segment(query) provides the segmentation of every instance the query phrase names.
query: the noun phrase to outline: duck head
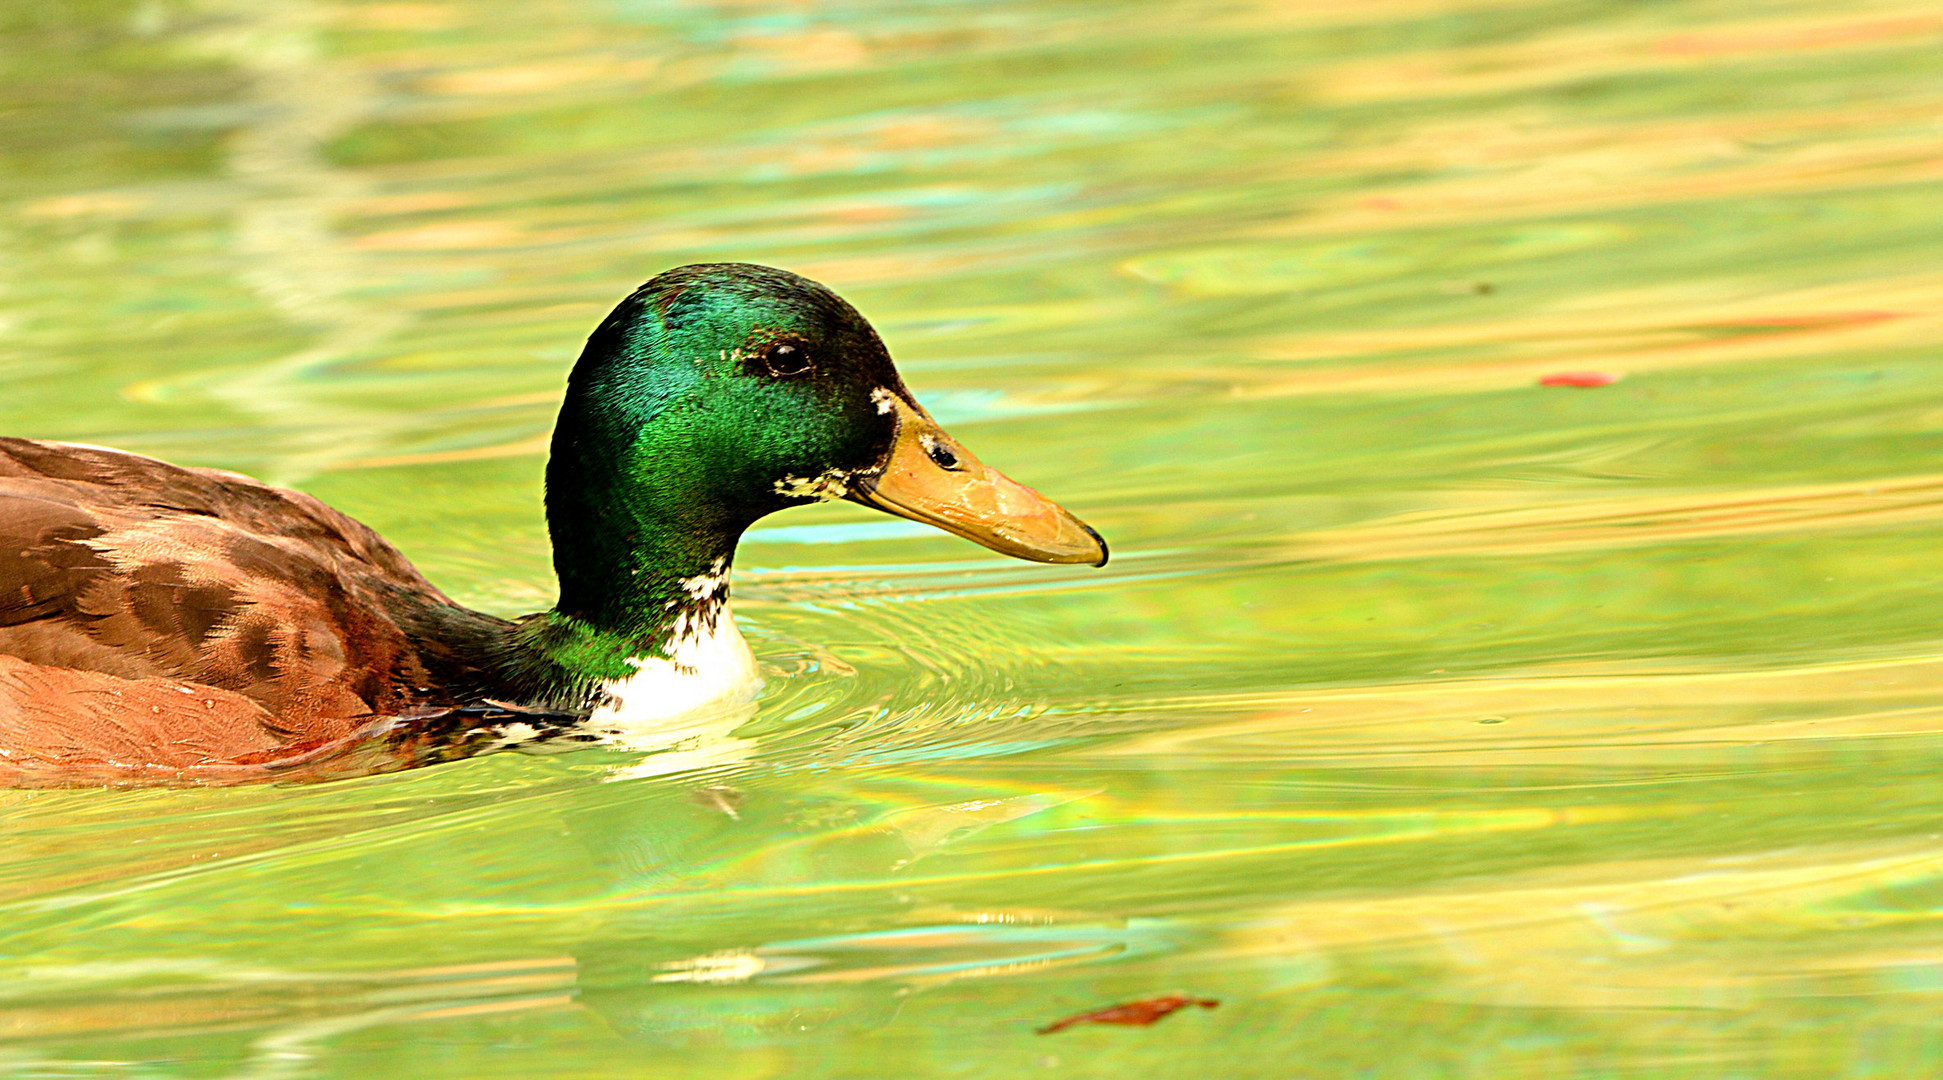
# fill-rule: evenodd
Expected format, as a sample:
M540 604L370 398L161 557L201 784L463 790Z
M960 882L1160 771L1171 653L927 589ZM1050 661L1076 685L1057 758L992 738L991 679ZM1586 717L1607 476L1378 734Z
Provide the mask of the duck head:
M843 498L942 529L1013 557L1052 563L1105 564L1108 549L1098 534L1056 504L983 463L935 422L905 387L878 335L859 313L827 288L791 273L746 263L685 266L656 276L622 302L596 329L571 374L547 469L548 516L561 588L560 613L617 630L720 585L738 538L756 520L778 510L824 499Z

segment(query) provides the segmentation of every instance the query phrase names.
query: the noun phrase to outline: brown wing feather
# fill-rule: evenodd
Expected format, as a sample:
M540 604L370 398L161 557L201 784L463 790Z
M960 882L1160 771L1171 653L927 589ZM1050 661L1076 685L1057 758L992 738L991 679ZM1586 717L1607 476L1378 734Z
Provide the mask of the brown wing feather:
M107 674L37 664L0 655L0 773L32 776L112 766L170 772L213 761L226 761L277 750L283 743L268 712L257 701L233 692L158 678L130 680Z
M345 739L375 718L423 707L435 697L434 680L399 621L436 608L483 620L454 606L373 530L306 495L276 489L236 474L175 466L136 455L90 447L0 437L0 659L11 658L0 670L0 747L45 763L115 760L178 767Z

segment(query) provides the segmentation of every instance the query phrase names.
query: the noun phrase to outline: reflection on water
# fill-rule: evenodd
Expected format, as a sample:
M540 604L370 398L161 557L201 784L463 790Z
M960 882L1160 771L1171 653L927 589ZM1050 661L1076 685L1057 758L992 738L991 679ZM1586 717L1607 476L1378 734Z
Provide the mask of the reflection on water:
M790 512L752 533L737 569L737 606L768 675L755 717L651 752L506 755L353 783L202 791L0 792L0 1074L44 1077L1117 1075L1219 1077L1917 1076L1943 1061L1943 818L1936 524L1943 518L1942 15L1911 0L1609 4L1490 0L1359 0L1358 4L561 0L99 2L0 13L16 61L0 69L0 431L111 444L298 484L381 528L455 597L509 615L550 602L540 462L567 363L612 301L662 267L713 258L776 263L828 281L875 320L919 394L993 462L1068 503L1115 541L1106 570L1021 566L847 505ZM1147 1028L1034 1029L1077 1012L1176 991L1223 1001ZM1621 376L1595 389L1537 385L1569 370Z

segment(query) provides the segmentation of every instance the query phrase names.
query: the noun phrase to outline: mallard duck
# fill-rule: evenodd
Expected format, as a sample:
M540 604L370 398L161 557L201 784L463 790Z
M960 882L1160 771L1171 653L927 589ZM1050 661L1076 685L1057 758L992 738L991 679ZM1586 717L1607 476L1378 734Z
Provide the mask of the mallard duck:
M0 441L0 783L194 782L365 773L462 756L536 736L573 737L685 713L750 687L756 663L728 611L729 575L739 538L758 518L789 507L840 497L937 527L1011 556L1050 563L1105 564L1108 547L1097 533L1055 503L993 470L941 429L903 384L881 339L860 313L824 286L785 271L740 263L670 269L629 294L593 332L570 374L546 469L545 507L560 595L552 610L509 621L454 604L372 529L310 496L221 470L181 467L114 449L14 438Z

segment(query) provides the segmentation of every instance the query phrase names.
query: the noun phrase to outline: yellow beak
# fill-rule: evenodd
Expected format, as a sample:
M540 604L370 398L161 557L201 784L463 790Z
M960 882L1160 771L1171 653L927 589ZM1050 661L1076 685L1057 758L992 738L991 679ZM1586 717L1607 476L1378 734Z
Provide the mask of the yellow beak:
M986 465L944 432L924 410L900 396L884 395L899 421L897 437L885 465L876 478L852 485L846 497L908 519L925 523L1014 557L1048 563L1104 565L1108 558L1107 546L1099 534L1057 504Z

